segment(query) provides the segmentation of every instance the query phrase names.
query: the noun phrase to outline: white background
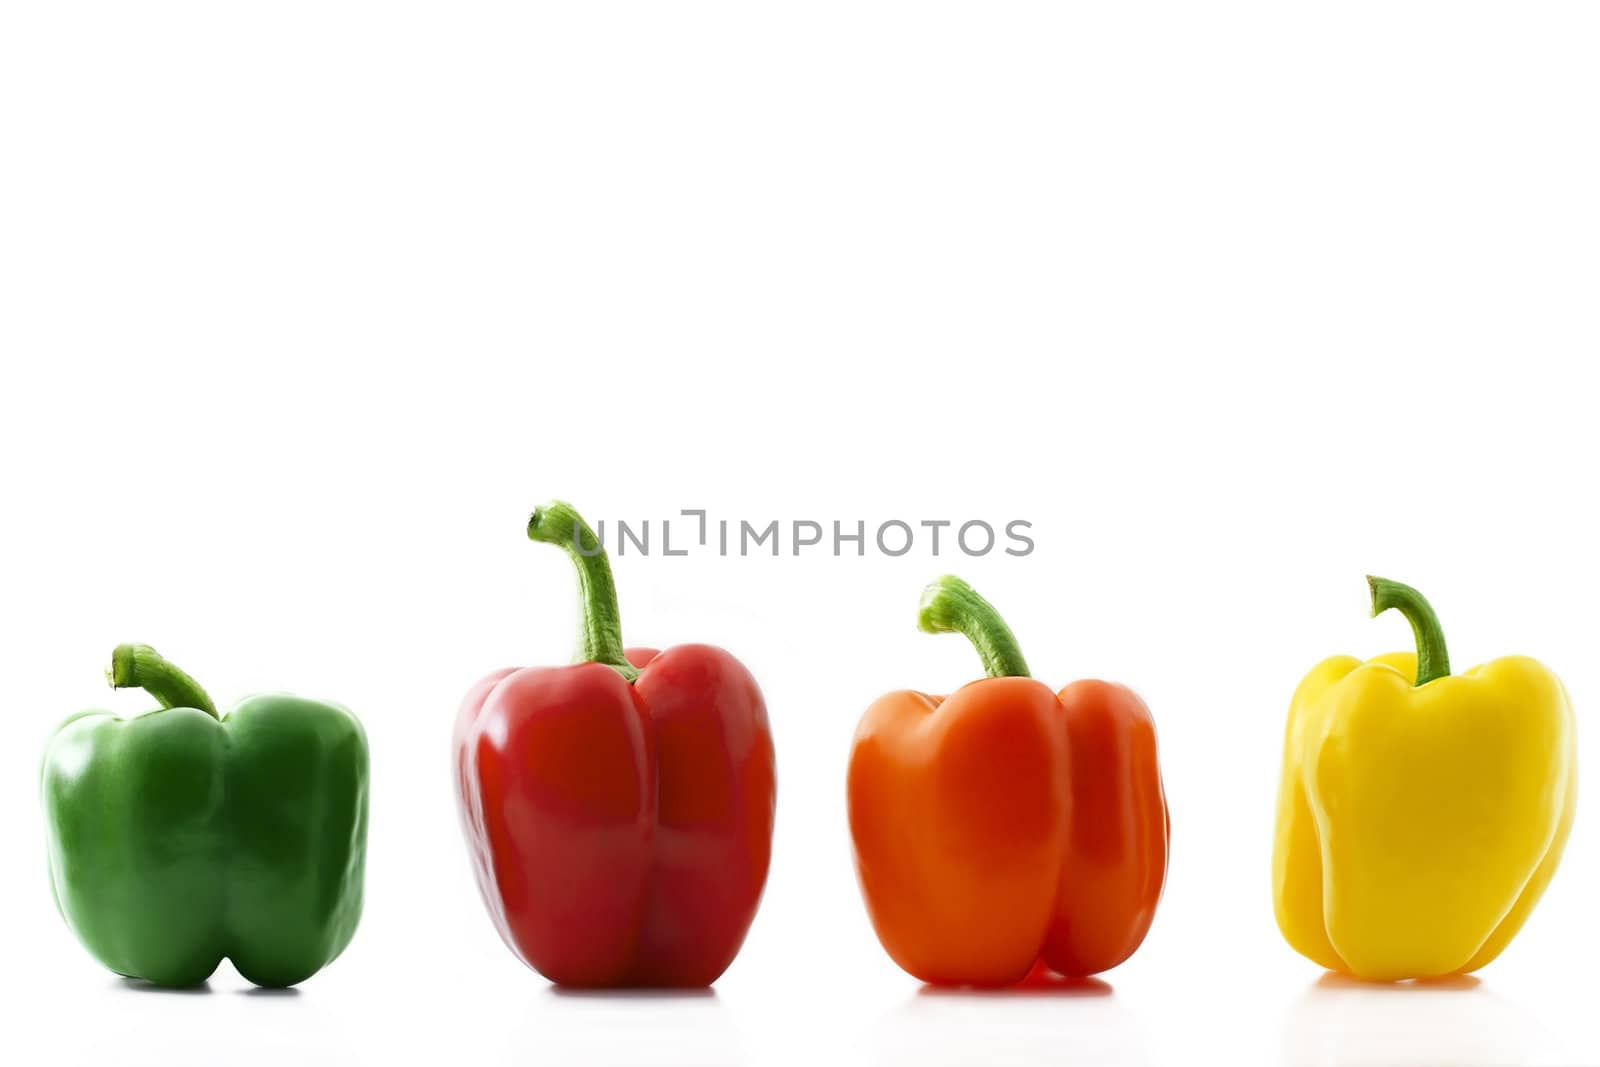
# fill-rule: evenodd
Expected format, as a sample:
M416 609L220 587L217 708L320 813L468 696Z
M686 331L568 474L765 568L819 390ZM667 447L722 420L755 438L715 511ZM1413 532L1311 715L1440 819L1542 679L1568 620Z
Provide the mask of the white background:
M6 706L0 773L2 1058L15 1062L154 1064L666 1062L1015 1063L1600 1063L1593 999L1600 824L1581 811L1562 872L1518 941L1474 986L1363 990L1327 980L1280 941L1270 912L1269 857L1282 719L1297 677L1323 655L1404 647L1404 621L1366 619L1365 572L1411 581L1435 601L1458 669L1511 651L1538 655L1565 677L1579 712L1585 764L1598 760L1595 361L1600 341L1600 8L1578 4L908 4L15 3L0 8L0 627ZM564 661L573 644L574 582L561 554L523 538L526 512L553 495L603 519L659 519L697 506L733 520L1029 519L1032 556L622 558L614 561L631 643L715 642L744 657L766 689L779 755L779 817L770 887L743 954L709 997L562 996L503 949L478 901L452 809L449 736L458 697L490 668ZM964 574L1004 610L1040 678L1113 677L1142 691L1159 722L1175 838L1167 894L1145 947L1095 997L988 997L923 993L881 953L859 902L844 824L844 765L856 717L883 690L953 688L978 672L971 649L913 626L921 585L944 570ZM36 760L57 720L86 705L141 711L147 699L104 689L102 663L124 639L156 644L224 701L275 687L348 703L367 723L375 766L367 913L347 955L292 995L252 995L226 966L201 996L132 990L93 964L56 917L45 880Z

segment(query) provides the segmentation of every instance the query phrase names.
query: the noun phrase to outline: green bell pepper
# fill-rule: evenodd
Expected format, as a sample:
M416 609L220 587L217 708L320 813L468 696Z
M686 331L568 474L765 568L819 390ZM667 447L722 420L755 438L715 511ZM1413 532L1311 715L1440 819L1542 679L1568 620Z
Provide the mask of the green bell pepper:
M227 956L242 976L260 986L285 987L302 982L337 957L350 941L361 912L368 808L368 751L364 731L354 715L341 707L281 694L250 696L224 717L194 680L145 645L117 647L109 675L113 687L143 687L162 707L126 720L105 711L85 711L66 720L48 744L41 771L51 880L58 908L73 932L101 963L120 975L174 988L201 984Z

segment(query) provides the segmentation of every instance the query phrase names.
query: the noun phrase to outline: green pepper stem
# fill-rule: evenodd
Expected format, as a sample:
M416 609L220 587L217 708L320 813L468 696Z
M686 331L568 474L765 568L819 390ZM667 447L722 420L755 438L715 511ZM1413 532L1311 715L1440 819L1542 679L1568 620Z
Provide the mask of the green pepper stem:
M195 708L215 718L221 719L210 697L193 678L163 657L149 645L123 644L115 648L107 677L113 688L141 688L155 698L163 709L178 707Z
M928 633L962 633L973 644L989 677L1029 677L1029 671L1013 634L995 608L962 579L947 575L937 579L926 587L919 607L918 627Z
M527 531L530 539L562 548L575 565L579 579L581 606L581 639L577 659L583 662L596 662L612 668L631 684L640 672L626 660L621 632L620 615L613 576L602 544L594 532L571 505L560 501L552 501L536 509L529 520Z
M1450 673L1447 650L1442 628L1436 615L1426 599L1414 588L1402 583L1368 575L1367 580L1371 591L1373 618L1391 608L1397 609L1406 617L1412 628L1417 648L1417 675L1415 684L1419 687Z

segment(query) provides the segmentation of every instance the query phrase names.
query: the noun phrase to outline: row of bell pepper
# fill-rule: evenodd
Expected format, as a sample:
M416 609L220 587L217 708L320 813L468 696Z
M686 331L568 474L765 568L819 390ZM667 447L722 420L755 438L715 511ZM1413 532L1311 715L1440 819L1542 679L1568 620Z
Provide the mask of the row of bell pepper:
M623 647L613 575L598 539L571 506L555 502L534 512L527 535L565 550L578 573L583 614L577 663L562 667L503 668L478 681L460 707L453 738L459 806L478 885L499 934L520 959L553 982L577 987L710 985L733 961L756 914L768 872L776 799L774 747L761 689L729 652L698 643L658 650ZM946 697L901 690L877 700L860 719L847 771L849 828L865 906L884 949L903 970L928 983L1002 987L1045 975L1085 977L1119 965L1143 943L1163 891L1171 833L1152 714L1134 691L1106 681L1077 681L1056 692L1032 678L1014 636L993 606L959 578L943 577L927 588L917 622L923 631L967 636L987 675ZM1577 781L1573 714L1561 681L1534 660L1512 656L1452 675L1438 619L1414 588L1370 578L1374 613L1396 608L1414 627L1417 649L1365 661L1337 656L1314 667L1293 696L1286 735L1273 870L1277 922L1290 945L1323 967L1370 981L1433 978L1472 972L1496 957L1520 928L1556 870L1571 822ZM48 743L42 777L52 887L62 916L92 954L115 973L173 987L202 983L225 957L257 985L293 986L334 960L352 939L361 911L368 802L368 750L360 722L345 708L284 695L254 696L223 715L194 680L146 646L119 646L109 671L112 686L143 688L161 707L128 720L97 710L71 717Z

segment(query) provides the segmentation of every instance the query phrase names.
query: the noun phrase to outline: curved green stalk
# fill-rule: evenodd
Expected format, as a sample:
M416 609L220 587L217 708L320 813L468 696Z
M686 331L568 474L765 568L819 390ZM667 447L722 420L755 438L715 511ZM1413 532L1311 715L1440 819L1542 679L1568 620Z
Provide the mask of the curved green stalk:
M994 607L962 579L947 574L926 586L919 608L918 627L928 633L962 633L973 644L989 677L1030 677L1029 671L1014 635Z
M530 539L562 548L573 562L579 578L581 609L581 639L577 657L579 661L600 663L612 668L631 684L640 673L627 660L624 653L617 596L613 578L603 546L594 532L571 505L561 501L552 501L536 509L530 517L527 532Z
M107 678L113 688L142 688L157 700L163 709L177 707L196 708L215 718L221 719L210 697L193 678L167 660L149 645L121 644L114 650Z
M1402 583L1369 575L1367 579L1372 595L1372 617L1392 608L1397 609L1406 617L1412 628L1417 648L1417 675L1415 684L1419 687L1450 673L1446 644L1440 623L1429 603L1416 589Z

